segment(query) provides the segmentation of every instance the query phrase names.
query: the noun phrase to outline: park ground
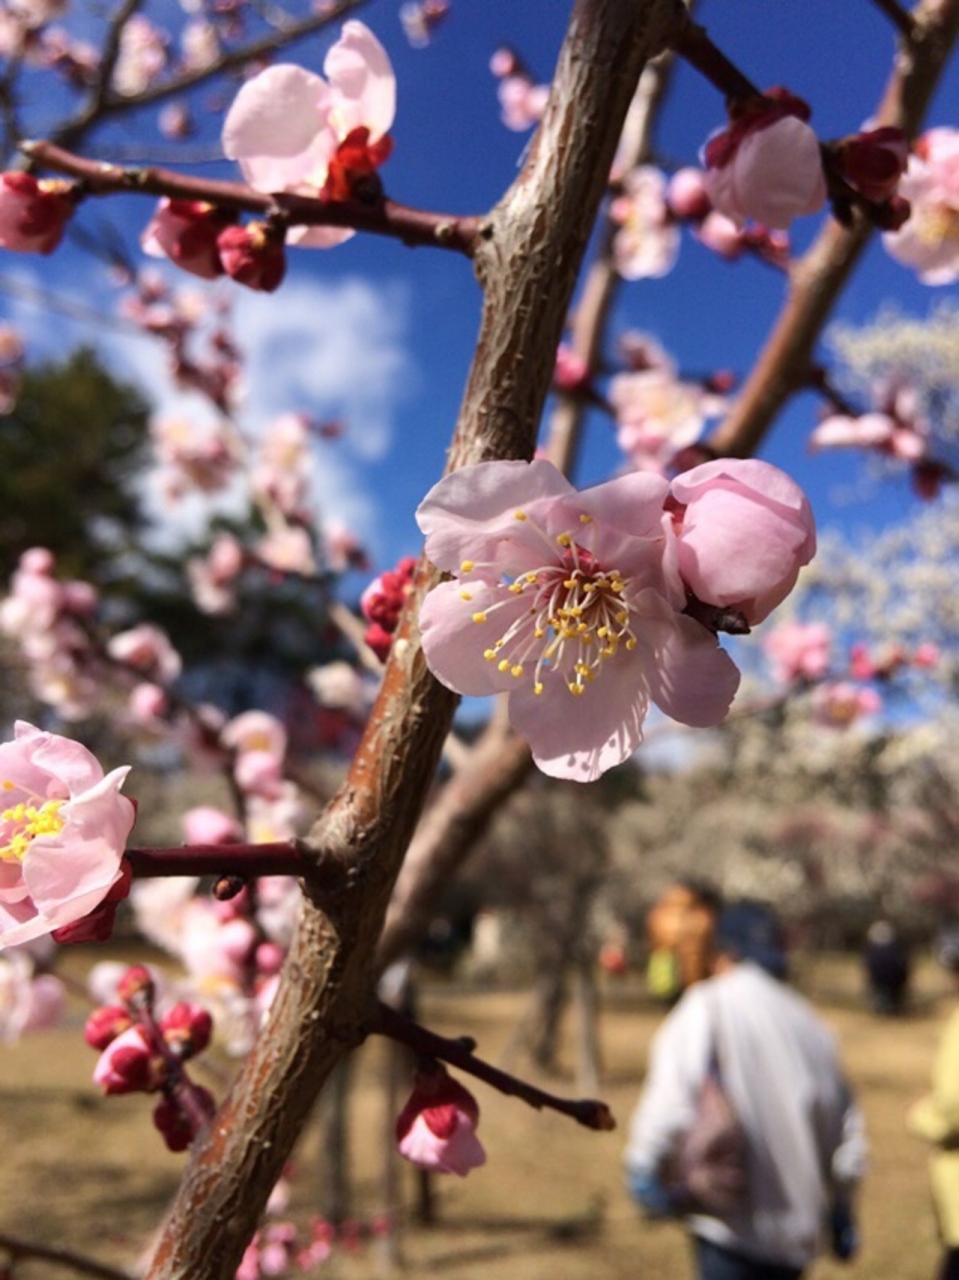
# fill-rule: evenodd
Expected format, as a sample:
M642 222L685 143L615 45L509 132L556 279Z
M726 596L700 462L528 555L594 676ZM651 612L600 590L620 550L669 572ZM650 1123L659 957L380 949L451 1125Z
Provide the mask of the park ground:
M628 976L604 985L601 1033L604 1079L599 1093L611 1106L620 1126L614 1133L594 1133L476 1084L489 1163L466 1179L438 1179L435 1223L429 1228L406 1223L399 1240L401 1275L459 1280L684 1280L689 1274L686 1243L678 1225L644 1223L622 1190L621 1161L626 1126L641 1083L647 1047L663 1012L644 999L638 978ZM96 1056L81 1040L84 1006L74 1000L67 1024L0 1049L0 1096L3 1159L0 1163L0 1232L75 1250L133 1273L175 1187L184 1158L166 1152L151 1126L149 1101L142 1096L100 1098L89 1077ZM932 1280L938 1250L928 1196L925 1149L904 1131L903 1112L925 1088L937 1039L952 1000L944 978L930 964L920 969L910 1013L898 1019L878 1019L865 1008L854 960L800 957L796 979L838 1037L846 1068L865 1110L871 1145L871 1170L861 1197L862 1254L850 1267L823 1258L810 1280ZM475 1036L481 1054L495 1062L514 1032L527 1000L523 992L467 990L434 980L423 985L422 1019L442 1034ZM363 1049L351 1108L354 1214L370 1221L379 1213L383 1140L382 1045ZM382 1248L371 1244L352 1252L338 1248L317 1274L340 1280L383 1276ZM320 1132L314 1128L298 1151L291 1214L305 1216L318 1178ZM17 1266L16 1280L57 1280L77 1273L47 1262ZM561 1068L573 1058L571 1029L558 1078L528 1077L546 1089L572 1096L575 1082ZM94 957L77 948L67 968L78 979ZM415 1180L404 1170L404 1192L412 1200Z

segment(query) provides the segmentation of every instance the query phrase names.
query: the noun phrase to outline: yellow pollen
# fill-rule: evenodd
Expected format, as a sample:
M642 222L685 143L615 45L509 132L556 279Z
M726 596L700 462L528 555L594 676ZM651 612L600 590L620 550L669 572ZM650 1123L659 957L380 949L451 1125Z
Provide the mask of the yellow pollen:
M534 695L541 695L544 690L544 685L540 682L536 682L533 687Z
M522 665L516 664L511 667L511 676L518 677L522 676L524 669Z
M463 573L471 573L475 567L475 563L470 560L462 560L460 567L460 571Z
M498 670L503 673L504 673L510 670L511 665L509 661L503 658L498 664Z
M0 846L0 860L10 862L22 862L25 857L34 838L58 833L65 825L66 820L58 812L64 804L65 800L52 800L44 803L38 808L33 804L20 803L0 812L0 822L10 824L13 829L7 833L8 837L7 843ZM4 790L14 789L13 784L4 782Z
M518 510L514 512L514 518L520 521L524 521L528 518L525 512Z
M570 534L566 532L556 536L556 542L561 546L568 549L572 544L572 539Z
M523 592L524 588L524 584L521 582L514 582L508 587L508 591L512 594L519 594Z
M472 600L473 596L471 592L464 590L460 592L460 596L464 601L468 601Z
M487 614L484 612L477 612L472 615L472 619L474 623L481 624L487 622Z
M629 637L626 642L626 647L628 651L633 651L637 646L637 640L633 637Z
M494 661L496 657L496 650L487 648L489 649L484 650L484 658L488 661Z
M582 684L570 683L568 686L570 692L574 695L578 696L585 693L585 688Z
M580 522L585 525L593 522L593 517L585 513L581 513L579 517Z

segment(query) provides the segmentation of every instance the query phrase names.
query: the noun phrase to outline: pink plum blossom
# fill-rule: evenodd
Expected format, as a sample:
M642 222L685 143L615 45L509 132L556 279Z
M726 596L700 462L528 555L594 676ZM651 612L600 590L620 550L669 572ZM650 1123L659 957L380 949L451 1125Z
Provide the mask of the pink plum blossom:
M846 728L862 718L877 714L882 708L882 697L874 690L845 680L818 685L813 694L814 715L819 723L834 728Z
M164 684L174 680L180 673L182 664L180 656L163 630L149 623L144 623L127 631L116 633L107 643L106 650L113 660Z
M434 31L448 15L450 7L449 0L407 0L401 5L399 14L402 27L409 43L415 48L422 48L429 45Z
M397 1119L396 1132L399 1153L419 1168L432 1172L453 1173L464 1177L471 1169L485 1164L485 1152L475 1133L479 1117L479 1109L474 1097L438 1063L418 1070L412 1094Z
M730 126L712 136L703 151L708 195L714 208L739 224L751 219L775 229L787 229L794 217L817 212L826 200L826 186L818 139L807 122L811 111L806 103L782 89L775 89L733 107Z
M809 502L798 485L778 469L758 459L733 460L725 459L705 463L679 476L671 483L672 497L682 508L678 531L679 570L687 587L704 603L740 612L750 626L761 622L793 589L801 567L812 559L816 546L815 526Z
M651 473L634 473L578 493L551 463L485 462L451 473L429 492L416 513L432 563L455 576L431 590L421 609L419 622L426 661L435 675L457 693L480 695L508 691L510 723L530 744L538 767L553 776L590 781L628 757L642 741L642 726L651 701L674 718L691 725L715 725L723 719L738 684L738 672L709 629L684 614L688 594L678 572L678 548L671 518L664 510L669 484Z
M610 381L608 395L617 420L617 444L637 469L663 471L680 451L698 440L705 424L708 405L702 388L680 380L670 366L661 366L639 372L619 374Z
M39 180L24 171L0 173L0 248L18 252L51 253L60 243L67 222L72 215L75 207L70 185L62 180Z
M828 627L820 623L785 622L776 627L764 637L762 647L773 668L776 678L787 685L799 680L815 681L821 679L828 671L830 659L831 633Z
M918 390L906 382L886 384L877 396L878 406L877 411L854 416L840 412L828 415L814 429L810 437L810 447L814 449L827 448L856 447L874 451L914 465L928 458L930 446L930 431Z
M497 93L501 109L501 119L506 128L522 133L537 123L544 112L549 92L549 85L538 85L517 54L509 47L500 47L490 59L490 70L499 81Z
M342 185L365 155L369 173L389 154L388 132L395 115L395 78L386 51L363 23L349 20L323 62L326 79L292 64L277 64L252 77L241 89L226 115L223 131L224 153L239 163L247 182L260 192L285 192L344 199ZM313 247L331 247L353 234L347 228L296 228L290 242Z
M230 843L243 840L243 829L235 818L215 806L204 805L191 808L184 813L182 819L185 844L198 845Z
M180 499L194 487L205 493L220 492L229 482L237 465L236 452L227 424L221 422L195 423L183 417L155 417L150 423L150 432L158 460L164 470L164 493L172 500Z
M121 96L131 96L144 92L166 67L168 39L167 35L142 14L134 13L121 27L118 55L112 78L112 89Z
M910 203L910 215L901 228L883 235L884 248L899 262L914 269L922 282L931 285L947 285L959 280L959 129L940 127L928 131L920 137L910 158L906 172L899 184L898 193Z
M278 523L258 541L253 549L254 556L269 568L281 574L296 574L309 577L316 573L317 566L310 532L300 524Z
M43 732L24 722L17 722L14 741L0 744L0 937L0 946L16 945L74 924L93 912L123 878L121 861L135 817L134 804L118 792L129 769L123 766L106 775L87 748L59 735Z
M93 1079L105 1095L154 1090L160 1087L164 1076L164 1065L161 1058L155 1055L143 1029L134 1024L110 1041L103 1050L93 1071Z
M682 168L672 175L667 185L666 198L667 205L675 217L683 220L700 221L705 218L712 208L707 188L706 176L703 170L691 166Z
M66 1004L66 992L62 981L53 974L36 974L33 959L23 949L15 948L0 956L0 1042L15 1043L24 1033L54 1026L62 1019Z
M666 201L666 179L663 173L653 166L641 166L628 172L622 182L623 192L610 203L609 215L618 228L613 237L612 251L616 270L624 279L659 278L667 274L675 264L680 246L680 232L670 216Z
M206 556L191 557L187 562L186 569L194 602L200 611L212 614L228 612L236 605L235 583L244 566L245 554L241 545L233 535L221 532L215 538Z

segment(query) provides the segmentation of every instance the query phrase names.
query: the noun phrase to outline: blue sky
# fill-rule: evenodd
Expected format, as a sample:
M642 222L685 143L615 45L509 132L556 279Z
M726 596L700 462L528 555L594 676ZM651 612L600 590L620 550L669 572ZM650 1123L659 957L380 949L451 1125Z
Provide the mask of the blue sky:
M466 375L478 322L480 295L468 262L454 255L406 248L392 241L358 237L338 250L292 252L288 281L275 296L254 295L227 285L236 302L239 336L250 355L249 386L241 414L250 428L287 408L344 416L347 438L322 448L318 500L325 514L344 516L365 534L378 569L420 546L413 513L420 497L439 476ZM514 46L541 80L551 75L570 6L557 0L453 0L452 14L427 50L410 49L400 27L397 4L378 0L357 13L388 47L398 77L395 152L382 173L390 196L406 203L456 212L481 212L494 203L516 173L527 138L501 126L489 57L500 43ZM888 74L895 42L890 24L868 0L703 0L697 15L713 37L757 85L785 84L813 105L813 123L824 138L853 131L869 116ZM783 277L753 261L725 264L686 236L678 267L662 280L624 285L611 336L629 327L654 332L685 370L747 369L783 297ZM844 500L862 474L860 459L837 453L809 457L805 441L816 417L816 400L803 395L788 409L763 452L788 470L808 489L821 524L872 525L907 515L914 503L906 480L888 480L854 504ZM854 324L871 319L884 301L893 300L908 314L921 315L950 291L924 288L875 243L860 266L835 315ZM724 121L720 95L689 69L679 66L657 139L665 161L691 163L706 135ZM88 257L69 247L47 260L5 257L0 273L113 309L116 293ZM0 293L0 312L24 327L32 356L60 353L92 333ZM122 339L105 331L100 339L119 373L142 380L152 395L166 399L162 354L141 338ZM609 424L592 420L578 483L596 483L618 465ZM81 214L87 227L106 217L122 227L132 242L149 215L150 201L131 199L88 205ZM170 160L147 121L128 121L96 137L87 151L147 142L149 158ZM956 64L937 94L928 123L958 125L959 69ZM284 58L318 69L336 30L300 45ZM794 228L800 246L814 234L819 219L805 219ZM231 165L203 169L226 177ZM181 275L176 282L204 287Z

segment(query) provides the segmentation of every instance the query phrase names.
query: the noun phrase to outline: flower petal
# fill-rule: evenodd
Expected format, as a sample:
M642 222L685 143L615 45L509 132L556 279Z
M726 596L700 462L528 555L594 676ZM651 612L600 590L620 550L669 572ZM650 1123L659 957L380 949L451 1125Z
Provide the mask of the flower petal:
M396 82L389 58L384 48L368 28L360 21L348 21L344 25L341 37L329 50L324 63L324 70L332 90L333 116L338 137L345 138L355 127L369 127L371 140L377 140L389 130L395 116Z

